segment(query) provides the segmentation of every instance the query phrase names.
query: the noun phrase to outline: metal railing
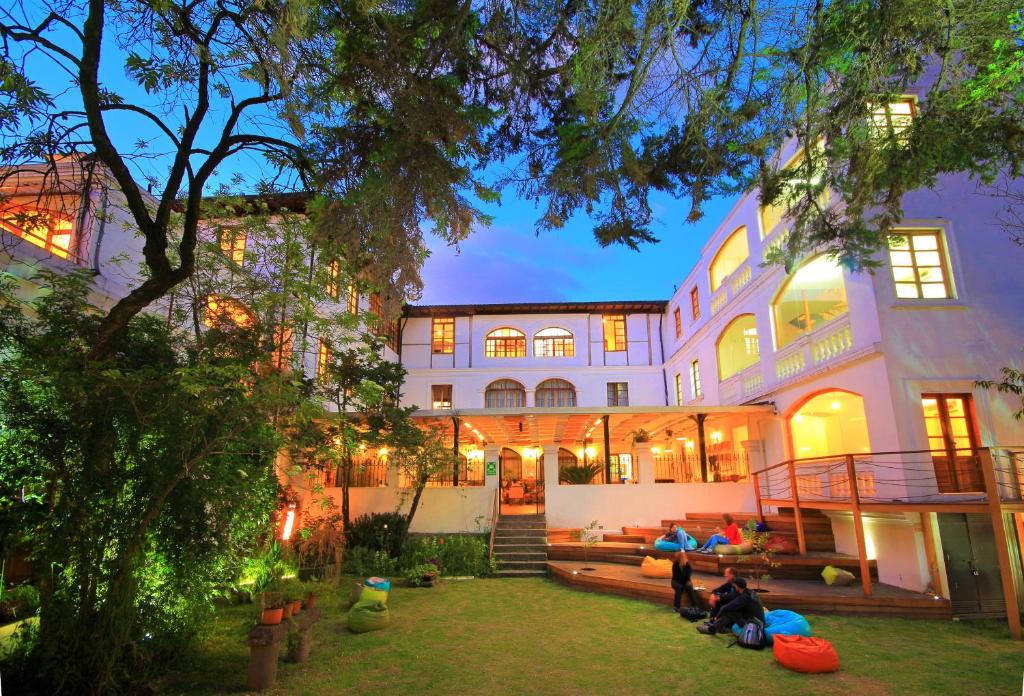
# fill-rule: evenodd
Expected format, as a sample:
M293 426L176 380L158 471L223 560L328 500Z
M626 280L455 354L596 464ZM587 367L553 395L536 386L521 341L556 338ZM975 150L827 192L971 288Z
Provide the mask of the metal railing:
M495 488L492 506L490 534L488 549L488 557L493 559L493 549L495 540L496 528L499 514L500 496L500 488Z

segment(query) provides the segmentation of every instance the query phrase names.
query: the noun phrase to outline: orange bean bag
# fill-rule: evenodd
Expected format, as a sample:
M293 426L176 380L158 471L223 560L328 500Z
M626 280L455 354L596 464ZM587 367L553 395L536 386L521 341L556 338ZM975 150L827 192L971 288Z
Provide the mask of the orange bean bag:
M658 559L646 555L641 565L641 572L642 576L652 578L672 578L672 565L673 561L670 559Z
M786 668L803 673L823 673L834 672L839 669L839 658L833 646L826 640L816 637L808 637L793 635L775 635L773 642L773 651L775 659Z

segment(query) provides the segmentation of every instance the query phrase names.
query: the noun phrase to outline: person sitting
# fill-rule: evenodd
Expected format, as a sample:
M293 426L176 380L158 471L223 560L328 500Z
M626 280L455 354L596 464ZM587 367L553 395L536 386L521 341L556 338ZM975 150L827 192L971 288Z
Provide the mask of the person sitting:
M724 571L725 582L717 588L713 590L709 598L710 614L710 618L713 619L717 616L722 607L727 604L737 596L736 590L733 584L733 580L737 577L735 571L732 567L727 567Z
M723 513L722 518L725 525L716 531L699 550L700 553L712 553L716 545L721 544L739 545L742 541L742 537L738 527L729 513Z
M764 608L757 594L748 589L746 579L738 577L731 581L737 593L736 597L721 607L716 618L697 627L698 632L707 635L713 635L717 633L730 633L733 625L745 626L752 618L764 622Z
M700 604L692 583L692 568L684 551L676 553L672 568L672 577L671 584L674 590L674 596L673 605L676 612L680 612L682 594L686 592L690 605L699 608Z

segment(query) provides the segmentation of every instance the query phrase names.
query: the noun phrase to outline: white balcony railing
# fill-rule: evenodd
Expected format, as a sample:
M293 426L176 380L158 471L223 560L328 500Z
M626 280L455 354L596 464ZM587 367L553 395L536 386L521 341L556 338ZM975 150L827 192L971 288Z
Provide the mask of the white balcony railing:
M853 350L853 336L848 316L844 315L836 320L797 340L775 353L775 377L777 381L785 381L802 373L808 369L828 362Z
M719 399L722 404L733 404L748 400L764 392L765 388L765 382L760 361L749 367L721 382L719 388Z
M752 269L748 261L739 267L723 280L720 286L712 296L711 301L711 314L714 315L721 311L732 298L739 294L742 289L748 285L752 279Z
M715 315L724 308L728 300L727 289L724 285L712 296L710 308L712 315Z

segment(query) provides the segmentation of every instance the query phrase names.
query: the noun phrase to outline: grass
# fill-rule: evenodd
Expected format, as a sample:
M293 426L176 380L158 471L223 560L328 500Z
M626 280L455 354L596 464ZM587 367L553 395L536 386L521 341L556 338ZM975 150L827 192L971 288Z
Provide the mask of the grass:
M394 588L390 598L391 624L383 631L358 635L347 632L342 604L352 581L320 590L324 618L314 629L312 658L304 664L280 663L275 693L312 695L346 693L402 694L415 693L466 694L616 694L721 693L898 695L967 692L974 694L1019 694L1024 664L1024 644L1010 640L1005 624L992 621L946 622L897 619L809 616L816 634L833 642L840 656L841 670L830 675L801 675L776 665L770 649L760 652L727 647L728 638L697 635L693 625L673 614L668 607L630 599L578 592L544 579L449 581L436 588ZM248 651L242 640L257 612L253 606L221 608L208 636L163 684L165 692L188 694L237 693L243 690Z

